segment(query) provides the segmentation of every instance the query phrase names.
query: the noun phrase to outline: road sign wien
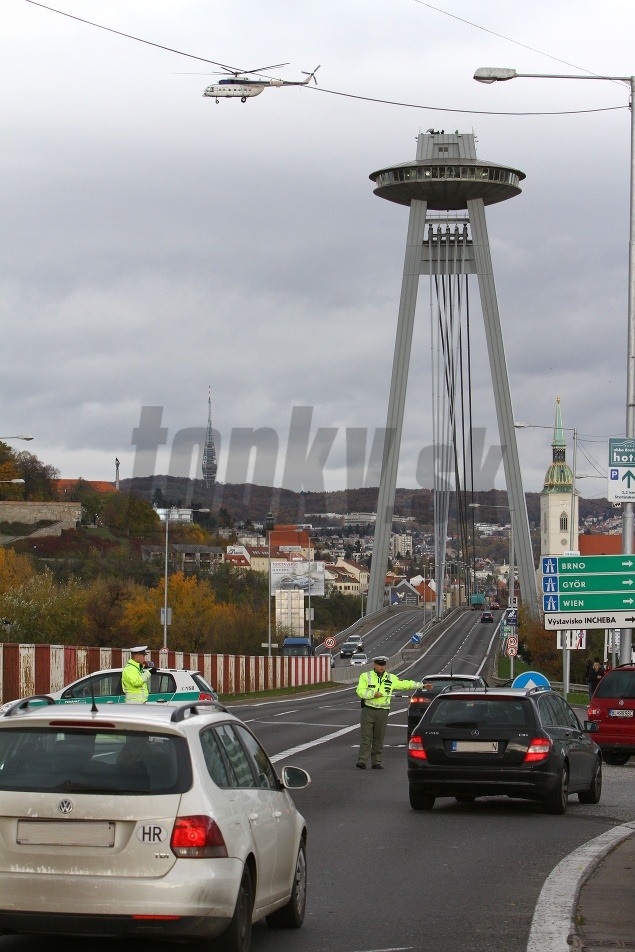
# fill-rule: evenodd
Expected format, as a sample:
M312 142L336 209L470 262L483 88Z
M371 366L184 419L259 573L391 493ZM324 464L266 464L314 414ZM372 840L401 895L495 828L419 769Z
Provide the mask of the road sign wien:
M608 592L610 593L572 594L543 594L543 609L544 613L574 611L633 611L635 607L635 595Z
M525 688L527 689L540 686L545 687L550 687L550 681L542 674L535 671L525 671L518 675L513 681L511 687L516 688Z
M573 629L593 629L617 627L632 628L635 622L635 611L601 611L593 612L579 611L577 612L566 612L544 613L544 626L546 630Z

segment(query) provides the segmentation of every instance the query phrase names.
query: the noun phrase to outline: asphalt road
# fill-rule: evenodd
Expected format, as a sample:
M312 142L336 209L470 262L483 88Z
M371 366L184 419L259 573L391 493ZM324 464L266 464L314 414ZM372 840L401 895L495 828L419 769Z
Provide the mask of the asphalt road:
M407 697L394 699L387 734L383 771L355 770L360 705L351 686L314 696L239 705L234 710L254 729L277 764L294 763L310 771L312 786L293 795L308 824L309 894L306 922L299 932L272 931L263 923L254 926L253 952L390 952L425 949L445 952L525 952L535 905L546 876L568 853L612 827L635 818L635 767L605 767L605 787L599 805L581 805L574 796L565 817L546 816L538 805L494 798L461 805L450 799L439 799L432 813L416 813L409 808L405 764ZM441 669L475 674L493 633L492 626L479 624L477 613L465 613L407 674L412 678ZM38 951L43 943L26 937L0 938L0 950ZM164 952L173 947L159 942L135 943L136 952ZM65 940L53 946L69 952L85 952L85 940ZM91 952L112 952L112 942L91 941Z

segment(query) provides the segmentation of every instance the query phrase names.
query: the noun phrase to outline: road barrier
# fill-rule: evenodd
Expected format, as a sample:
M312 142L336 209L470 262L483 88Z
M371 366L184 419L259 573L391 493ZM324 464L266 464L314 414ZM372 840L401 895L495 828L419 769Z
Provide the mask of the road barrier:
M195 653L160 650L151 650L148 655L157 667L198 670L220 695L234 695L320 683L331 680L329 655L310 657L274 657ZM114 648L21 644L6 644L0 644L0 703L35 694L61 690L66 685L95 671L125 666L130 656L129 650Z

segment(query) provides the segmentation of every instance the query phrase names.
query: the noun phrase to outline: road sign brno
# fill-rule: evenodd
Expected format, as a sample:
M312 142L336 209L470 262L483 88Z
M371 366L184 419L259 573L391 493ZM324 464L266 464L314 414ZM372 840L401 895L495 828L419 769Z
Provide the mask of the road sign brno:
M335 647L336 643L336 641L333 637L328 637L325 641L324 643L326 648L331 648Z
M553 576L557 575L578 576L588 574L617 573L621 574L635 571L635 555L574 556L542 556L541 561L542 576Z
M512 657L516 656L518 651L517 646L511 645L510 646L509 642L506 648L506 655L511 658Z
M507 639L507 643L508 647L518 647L518 638L514 636L509 636Z

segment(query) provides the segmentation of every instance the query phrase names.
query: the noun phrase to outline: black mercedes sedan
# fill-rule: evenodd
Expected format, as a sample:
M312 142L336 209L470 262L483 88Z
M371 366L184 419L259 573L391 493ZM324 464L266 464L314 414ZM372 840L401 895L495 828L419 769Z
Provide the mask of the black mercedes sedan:
M541 802L547 813L562 814L566 811L570 794L577 793L580 803L599 803L602 786L602 757L600 749L589 735L597 726L587 722L583 729L572 707L551 689L534 687L530 689L491 689L440 694L429 705L409 740L407 766L410 804L414 810L432 810L436 798L452 797L461 802L470 802L479 797L503 796Z

